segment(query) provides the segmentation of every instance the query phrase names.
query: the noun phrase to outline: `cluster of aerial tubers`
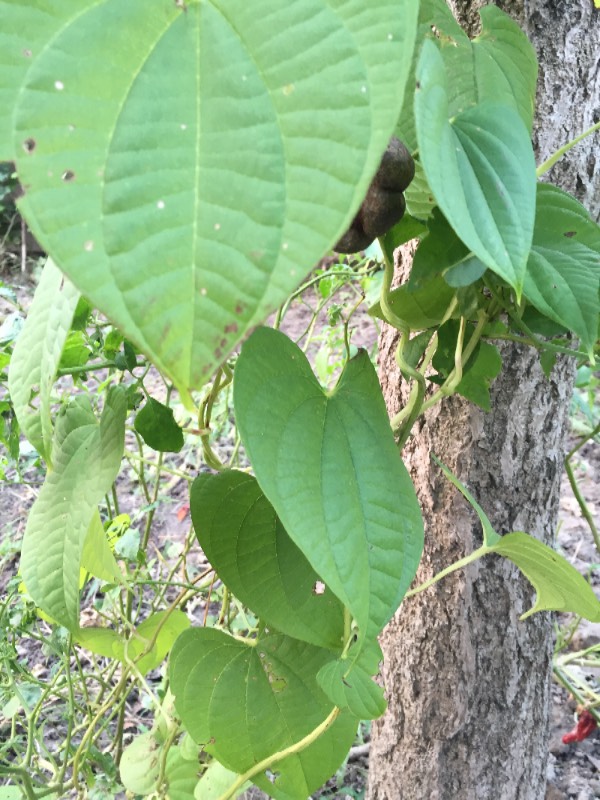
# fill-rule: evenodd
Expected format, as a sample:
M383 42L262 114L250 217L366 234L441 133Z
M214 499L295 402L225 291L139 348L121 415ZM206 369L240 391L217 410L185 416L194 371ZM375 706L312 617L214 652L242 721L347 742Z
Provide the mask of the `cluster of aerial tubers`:
M365 249L378 237L383 235L400 221L405 211L406 204L403 193L414 177L415 169L413 158L404 144L397 137L392 137L385 152L364 200L350 227L333 248L337 253L354 253Z

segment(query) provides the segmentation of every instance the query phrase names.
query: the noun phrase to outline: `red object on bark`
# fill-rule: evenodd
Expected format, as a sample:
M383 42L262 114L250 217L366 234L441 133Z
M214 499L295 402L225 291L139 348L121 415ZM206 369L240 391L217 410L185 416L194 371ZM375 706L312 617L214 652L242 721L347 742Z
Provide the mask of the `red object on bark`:
M596 728L597 724L596 720L590 712L585 709L579 716L576 727L571 731L563 735L562 740L563 744L568 744L585 740Z

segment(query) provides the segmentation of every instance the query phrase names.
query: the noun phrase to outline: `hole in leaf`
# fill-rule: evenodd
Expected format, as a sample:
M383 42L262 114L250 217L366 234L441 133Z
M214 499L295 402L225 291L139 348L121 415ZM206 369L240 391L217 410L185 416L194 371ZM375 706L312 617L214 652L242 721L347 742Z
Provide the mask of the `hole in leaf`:
M314 595L323 595L325 591L326 587L324 582L317 580L314 585L312 591Z
M23 50L23 54L26 58L30 58L32 55L32 51L29 49L25 49Z
M35 150L36 146L36 141L32 138L27 138L23 143L23 148L27 153L31 153Z
M65 170L61 176L61 179L65 182L72 182L75 178L75 173L71 170Z
M62 91L64 88L64 84L62 81L58 80L56 82L55 80L54 86L58 91Z

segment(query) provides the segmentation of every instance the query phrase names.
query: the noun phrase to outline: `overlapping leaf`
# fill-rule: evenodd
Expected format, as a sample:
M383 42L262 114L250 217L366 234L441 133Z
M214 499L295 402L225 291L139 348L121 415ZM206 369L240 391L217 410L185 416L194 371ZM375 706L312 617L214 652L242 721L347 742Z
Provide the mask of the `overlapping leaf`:
M134 661L138 670L144 674L159 666L172 647L178 636L191 625L185 612L176 609L170 612L158 612L150 616L135 629L130 637L126 638L110 628L91 627L81 628L74 633L76 642L96 654L122 661ZM147 650L146 654L139 658Z
M49 258L44 268L23 329L18 338L11 358L8 381L10 395L21 430L51 467L52 424L50 415L51 391L63 349L80 294ZM36 395L35 405L31 405L32 395Z
M455 296L455 290L450 287L440 275L426 281L418 288L413 290L409 284L404 284L390 292L388 302L395 316L407 324L411 330L424 330L438 326L445 317L452 301ZM378 302L369 309L369 313L381 319L386 319Z
M417 569L423 542L423 525L414 489L396 448L376 373L364 350L349 361L334 391L328 394L320 387L303 352L281 333L261 327L245 343L236 366L234 382L234 404L240 433L259 483L291 537L326 584L350 610L357 623L361 640L374 638L396 610Z
M193 629L183 634L174 645L170 660L170 677L178 713L191 736L226 767L241 774L266 758L300 741L327 718L333 706L317 684L316 673L331 658L328 651L278 634L263 637L254 646L242 643L216 629ZM273 770L278 776L272 784L263 772L252 780L277 800L296 800L300 797L307 797L332 774L344 758L356 732L357 720L349 715L341 715L325 733L305 749L278 762Z
M423 46L417 72L419 86L415 98L415 112L420 156L430 187L441 210L463 242L481 261L515 288L517 295L521 295L533 234L536 192L535 161L528 131L520 116L512 107L488 103L469 108L451 120L445 66L438 48L429 40Z
M581 339L583 346L592 354L598 335L600 272L600 228L590 217L587 211L574 198L557 188L546 184L538 184L537 211L532 250L527 267L524 289L527 299L541 312L556 322L575 332Z
M288 635L319 646L337 650L343 646L343 607L330 589L320 586L320 579L303 554L288 536L271 505L252 476L237 471L225 471L215 475L200 475L192 486L190 500L192 520L202 549L220 577L241 602L248 606L267 624Z
M98 504L109 490L119 470L123 451L125 419L127 411L125 389L116 386L108 394L100 422L96 419L87 396L80 396L63 410L57 421L52 456L54 470L50 472L29 514L22 547L21 572L27 590L38 606L56 621L73 630L79 626L79 575L82 551L92 516Z
M3 94L0 151L16 161L20 180L27 190L20 206L40 241L93 304L101 309L185 392L202 384L246 332L289 294L307 270L342 234L362 200L397 120L415 39L417 7L411 0L373 0L368 15L356 0L258 0L252 3L205 2L167 3L157 0L59 2L50 12L44 0L4 1L1 6L7 57L0 59L0 90Z
M449 114L453 116L488 99L511 106L518 112L530 132L532 127L537 76L537 61L534 49L524 33L508 15L494 6L487 6L480 10L481 32L471 41L455 19L446 0L420 0L416 48L408 83L411 88L415 84L417 63L422 43L428 39L438 43L448 74L452 75L449 91ZM418 149L412 96L407 92L395 134L413 151Z

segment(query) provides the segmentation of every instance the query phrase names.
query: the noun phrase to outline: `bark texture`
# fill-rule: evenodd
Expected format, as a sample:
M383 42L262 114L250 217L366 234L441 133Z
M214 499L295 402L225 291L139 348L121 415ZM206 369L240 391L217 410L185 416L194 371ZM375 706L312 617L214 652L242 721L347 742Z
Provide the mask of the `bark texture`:
M509 563L492 555L405 602L382 636L385 663L382 672L389 704L387 715L374 725L369 774L370 800L541 800L545 795L551 642L550 614L539 614L520 623L518 617L532 605L533 591ZM522 529L549 543L555 532L568 410L574 366L568 359L558 363L549 381L543 376L535 351L511 345L501 348L505 368L492 388L492 412L487 414L456 397L431 410L403 451L417 488L426 523L426 547L417 580L421 582L481 544L481 528L468 506L431 463L428 455L434 451L465 483L489 515L499 534ZM519 21L535 44L540 62L538 121L535 136L539 161L594 122L600 112L600 20L591 0L509 0L496 3ZM592 187L598 140L589 139L572 151L550 176L554 182L577 195L597 218L600 202ZM380 377L390 415L405 403L405 388L395 362L396 332L386 326L380 340ZM466 28L477 24L476 8L484 3L454 0L453 9ZM399 254L398 275L406 274L410 264L410 253Z

